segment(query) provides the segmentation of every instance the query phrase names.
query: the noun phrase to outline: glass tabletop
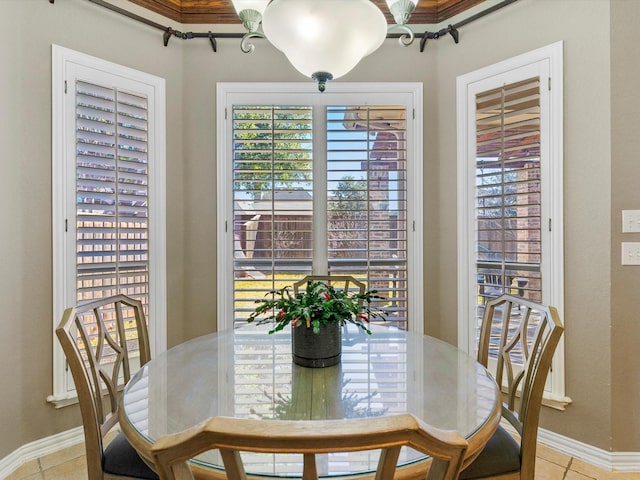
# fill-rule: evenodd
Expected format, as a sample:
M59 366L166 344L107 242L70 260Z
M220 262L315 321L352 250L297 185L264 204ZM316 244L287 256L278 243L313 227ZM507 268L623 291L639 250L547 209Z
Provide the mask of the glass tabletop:
M134 432L150 444L162 436L184 430L213 416L265 419L265 433L270 419L310 420L319 419L353 419L405 413L411 413L429 424L442 429L456 429L469 439L494 417L499 400L496 384L484 368L465 352L437 339L388 327L376 327L372 336L359 330L345 327L342 337L343 348L341 361L338 365L322 368L306 368L292 364L290 331L269 335L267 326L248 325L234 330L200 337L176 346L159 355L138 371L125 388L122 403L123 413ZM253 455L244 459L247 474L271 476L299 475L302 459L294 456ZM357 474L375 470L377 457L369 452L349 456L348 462L336 455L327 455L319 465L319 473L324 476ZM214 452L208 452L194 461L208 468L223 469L221 458ZM403 465L425 459L424 455L411 449L404 449L398 464Z

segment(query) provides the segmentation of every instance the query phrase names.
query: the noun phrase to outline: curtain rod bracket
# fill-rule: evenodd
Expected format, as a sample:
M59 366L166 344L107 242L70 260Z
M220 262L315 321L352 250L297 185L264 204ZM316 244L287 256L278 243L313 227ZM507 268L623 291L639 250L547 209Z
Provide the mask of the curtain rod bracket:
M422 35L420 43L420 50L421 54L423 52L426 45L428 38L426 30L425 33Z
M422 35L418 35L421 37L420 46L420 52L423 52L426 46L428 39L432 39L437 40L441 38L446 34L450 34L454 40L457 45L459 42L459 32L454 26L450 25L448 27L437 32L433 32L425 31Z
M215 36L210 30L209 33L209 38L212 48L214 52L217 52L217 44Z
M169 46L168 45L169 40L173 34L174 30L170 27L167 27L163 34L163 42L165 47Z
M458 44L459 42L459 33L457 29L454 26L450 25L448 26L449 32L449 33L452 37L453 38L455 43Z

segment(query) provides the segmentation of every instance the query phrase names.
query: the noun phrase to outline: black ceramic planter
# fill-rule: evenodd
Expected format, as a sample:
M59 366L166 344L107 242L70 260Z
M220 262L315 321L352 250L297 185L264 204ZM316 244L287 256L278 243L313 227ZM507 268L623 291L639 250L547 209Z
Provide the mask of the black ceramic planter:
M341 355L341 333L342 329L339 322L333 322L320 326L319 334L314 334L312 328L307 328L306 323L296 327L292 327L292 344L293 362L298 365L313 368L326 367L339 364Z

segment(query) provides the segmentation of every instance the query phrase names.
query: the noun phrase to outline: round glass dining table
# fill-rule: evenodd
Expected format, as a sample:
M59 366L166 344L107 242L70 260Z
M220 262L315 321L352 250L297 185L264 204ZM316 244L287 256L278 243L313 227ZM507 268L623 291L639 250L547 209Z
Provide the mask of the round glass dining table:
M267 436L271 418L305 421L319 419L356 419L405 413L409 413L438 428L457 430L469 440L466 464L478 455L497 427L500 418L501 398L496 384L485 368L464 351L437 339L385 326L373 328L373 335L368 335L351 324L343 329L341 362L334 367L308 368L292 364L290 331L268 334L269 326L249 325L232 330L203 336L176 346L157 356L141 368L124 388L119 416L121 428L142 457L148 460L150 447L161 436L185 430L213 416L263 419ZM318 467L319 475L329 477L363 474L375 471L378 459L375 455L365 452L348 456L325 455ZM244 458L247 474L251 476L286 477L299 475L300 457L258 454ZM223 478L224 470L220 456L213 450L191 461L197 478ZM398 471L399 477L412 478L426 471L426 456L407 447L401 454Z

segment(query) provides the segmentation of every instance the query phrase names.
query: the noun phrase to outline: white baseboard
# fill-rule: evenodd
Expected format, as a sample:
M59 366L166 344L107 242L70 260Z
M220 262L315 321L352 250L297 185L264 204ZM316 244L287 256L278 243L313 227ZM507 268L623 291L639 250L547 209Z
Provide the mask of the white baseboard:
M22 446L6 457L0 460L0 479L4 479L24 464L28 462L75 445L84 441L83 431L83 427L79 427L42 439L38 440Z
M631 472L640 472L640 452L609 452L541 428L538 435L539 442L570 456L578 458L590 464L610 471ZM30 461L83 442L84 440L82 426L24 445L0 461L0 479L5 478L24 464Z
M640 472L640 452L613 452L604 450L558 434L544 429L539 429L538 436L539 442L565 454L579 459L593 465L609 471L630 472Z

